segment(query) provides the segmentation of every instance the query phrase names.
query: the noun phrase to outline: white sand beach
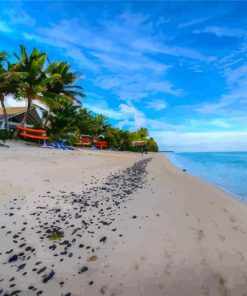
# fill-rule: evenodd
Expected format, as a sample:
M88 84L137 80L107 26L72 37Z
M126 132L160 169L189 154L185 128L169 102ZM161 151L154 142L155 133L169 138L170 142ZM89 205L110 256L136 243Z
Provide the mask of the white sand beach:
M98 295L121 296L151 296L178 296L223 295L242 296L247 295L247 208L245 204L221 190L174 167L162 154L156 153L145 154L143 158L140 154L121 152L80 150L74 151L60 151L28 146L20 143L10 142L10 148L0 147L0 295L60 295L93 296ZM49 231L56 228L65 233L60 240L50 241Z

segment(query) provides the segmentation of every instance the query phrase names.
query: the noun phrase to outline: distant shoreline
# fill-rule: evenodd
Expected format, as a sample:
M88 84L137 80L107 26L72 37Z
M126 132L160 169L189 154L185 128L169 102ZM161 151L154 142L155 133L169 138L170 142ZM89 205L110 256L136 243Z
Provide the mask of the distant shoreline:
M194 176L203 180L219 188L232 195L236 198L244 201L245 203L247 200L247 189L243 186L247 179L247 174L245 173L245 169L247 158L247 152L193 152L187 153L181 152L182 153L171 154L173 155L168 154L167 156L172 163L178 168L182 170L185 169L189 173ZM221 177L221 176L225 175L225 178ZM238 181L242 179L242 182ZM240 158L237 156L240 155ZM246 157L244 157L246 153Z

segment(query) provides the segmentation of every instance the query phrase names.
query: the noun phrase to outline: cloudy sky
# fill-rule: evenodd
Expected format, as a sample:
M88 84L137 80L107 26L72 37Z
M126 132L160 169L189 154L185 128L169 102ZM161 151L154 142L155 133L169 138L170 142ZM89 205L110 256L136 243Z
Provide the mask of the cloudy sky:
M34 46L48 53L50 60L68 60L75 71L81 74L79 84L83 86L87 97L83 102L84 106L96 112L104 113L115 126L131 130L144 126L148 127L150 134L156 138L161 149L173 149L181 151L247 150L247 21L246 16L247 2L211 2L135 1L131 2L115 1L106 2L102 1L42 1L0 1L0 50L7 50L11 55L13 51L18 52L18 44L24 44L29 51Z

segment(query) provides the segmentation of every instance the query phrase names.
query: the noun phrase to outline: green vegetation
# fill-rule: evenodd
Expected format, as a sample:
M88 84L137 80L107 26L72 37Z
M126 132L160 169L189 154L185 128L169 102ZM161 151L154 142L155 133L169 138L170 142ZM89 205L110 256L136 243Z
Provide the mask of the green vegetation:
M54 230L54 232L53 230L49 236L49 239L52 241L57 240L63 238L64 238L64 232L62 231Z
M111 149L119 150L140 151L132 146L132 141L147 141L146 149L149 151L158 151L158 146L153 138L149 138L148 131L145 127L133 132L114 127L109 123L106 117L101 114L95 114L81 106L81 101L77 99L79 97L84 98L83 88L74 84L78 79L78 76L70 70L70 65L66 62L50 62L46 53L40 51L34 48L29 56L24 46L20 46L20 54L14 54L16 61L15 63L11 62L6 52L0 52L0 100L4 115L6 132L2 134L1 138L5 140L8 138L7 130L9 130L5 105L5 97L10 94L17 100L27 100L27 109L21 123L22 127L26 121L34 100L38 101L46 106L44 114L43 124L38 128L46 128L50 140L66 140L70 145L78 142L81 134L91 135L94 140L98 140L103 139L108 142Z

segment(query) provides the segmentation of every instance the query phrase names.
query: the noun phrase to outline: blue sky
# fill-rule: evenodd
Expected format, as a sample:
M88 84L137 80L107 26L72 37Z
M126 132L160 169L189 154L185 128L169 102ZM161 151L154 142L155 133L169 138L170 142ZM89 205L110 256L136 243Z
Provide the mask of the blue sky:
M246 59L247 41L247 23L246 18L247 2L189 2L139 1L133 2L111 1L107 2L101 1L56 1L0 1L0 50L6 50L11 53L18 50L18 44L24 44L29 51L34 46L47 52L51 60L68 60L75 71L83 74L79 82L84 88L87 98L83 100L84 106L96 112L104 113L115 126L131 130L145 125L150 131L150 135L156 138L161 149L172 149L183 151L247 150L247 63Z

